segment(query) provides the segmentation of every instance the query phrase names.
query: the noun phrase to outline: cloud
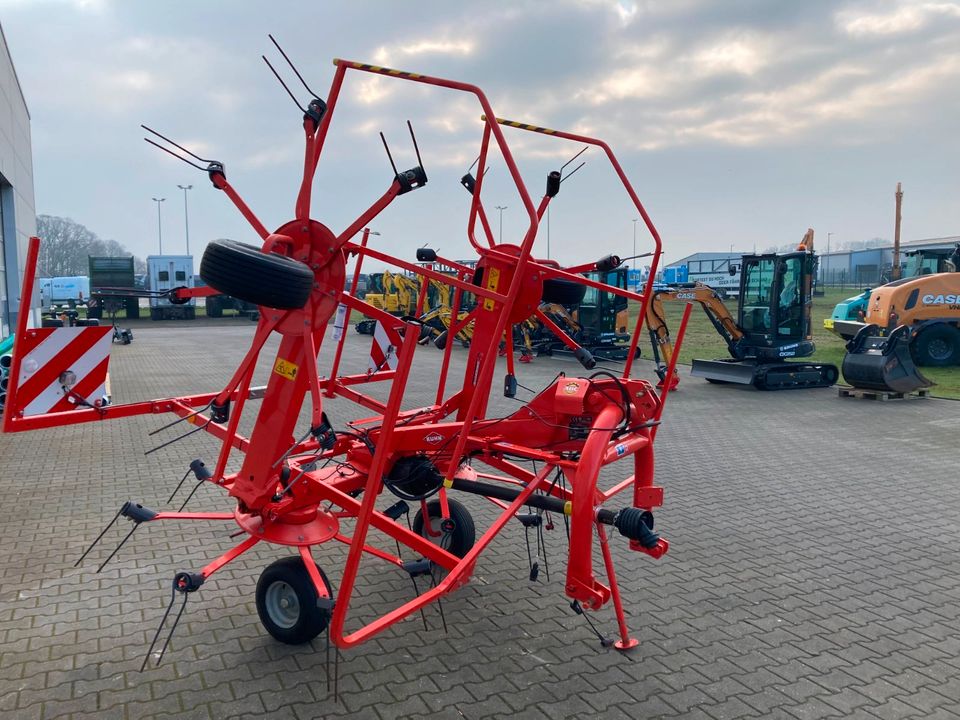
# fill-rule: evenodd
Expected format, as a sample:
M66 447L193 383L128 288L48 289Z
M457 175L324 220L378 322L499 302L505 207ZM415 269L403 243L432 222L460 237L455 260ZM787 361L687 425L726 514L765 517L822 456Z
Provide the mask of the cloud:
M925 27L937 16L960 18L960 4L947 2L943 3L924 3L903 5L884 13L863 13L857 10L844 10L836 14L837 26L852 37L890 36L899 35L915 32Z

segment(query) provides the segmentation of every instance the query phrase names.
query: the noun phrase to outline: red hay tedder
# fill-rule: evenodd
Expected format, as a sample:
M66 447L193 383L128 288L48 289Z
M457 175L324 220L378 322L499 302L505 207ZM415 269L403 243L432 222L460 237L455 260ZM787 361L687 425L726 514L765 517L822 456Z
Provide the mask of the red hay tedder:
M629 541L629 547L659 559L669 544L654 532L652 510L662 504L663 490L654 484L654 440L665 402L647 382L630 376L661 247L659 236L610 147L594 138L497 119L481 89L469 84L338 59L327 100L314 96L304 111L304 169L293 219L270 232L228 182L221 163L201 158L151 130L175 150L152 143L200 169L232 201L263 241L259 247L224 240L209 244L199 271L210 287L171 290L174 301L222 292L260 305L260 317L249 349L222 391L115 406L103 395L107 328L26 328L39 242L31 240L3 425L10 432L168 412L222 441L215 466L189 463L198 482L219 485L232 499L234 510L222 512L155 511L134 502L125 503L94 545L122 515L134 524L127 537L143 523L162 521L220 521L237 524L243 541L199 570L175 575L171 600L154 645L178 595L184 601L220 569L260 542L290 546L297 554L267 566L257 585L257 608L268 633L284 643L304 643L324 631L339 649L357 645L468 582L480 555L512 518L534 525L546 510L569 517L569 546L565 591L577 611L613 604L620 632L614 645L623 651L638 644L627 629L607 533L610 525ZM470 94L483 112L478 167L484 169L493 143L500 150L530 223L519 245L496 243L481 200L483 172L461 179L472 196L466 233L479 258L475 269L423 249L416 259L456 269L453 276L372 248L367 225L395 199L428 183L422 164L396 173L385 193L339 234L310 216L312 182L347 74L368 73ZM652 272L642 295L588 279L579 273L616 268L621 260L611 255L588 265L566 268L533 255L538 223L563 180L560 171L548 174L546 194L534 205L504 136L502 125L600 147L653 237ZM504 394L515 395L511 326L537 313L540 300L561 301L588 285L641 303L622 375L599 370L588 377L561 376L510 416L486 417L501 342L507 345ZM452 336L467 322L475 323L463 378L457 390L447 389L453 342L446 343L433 405L405 410L403 403L421 327L366 304L353 294L363 260L370 257L422 275L421 303L430 279L452 285L455 320L463 293L474 293L477 306L450 328ZM412 599L362 626L346 629L359 568L365 554L411 575L440 580ZM330 370L321 376L317 357L329 323L342 303L342 329L354 309L378 321L374 362L368 373L339 375L346 333L341 332ZM349 546L336 594L313 555L329 541ZM499 508L495 521L478 537L471 514L452 497L459 492L482 496ZM323 410L324 398L343 397L372 414L338 431ZM267 339L276 332L280 345L266 387L251 387L255 365ZM601 468L617 461L632 461L634 474L604 491L597 486ZM542 316L586 368L594 368L593 357ZM237 432L249 400L261 400L251 436ZM389 384L386 403L362 392L377 381ZM397 542L397 555L375 546L372 530ZM598 579L592 556L594 537L599 541L605 578ZM347 259L356 257L353 291L344 292ZM397 520L409 511L408 501L420 507L411 528ZM310 428L297 428L303 403L310 402ZM226 472L232 452L244 453L239 472ZM384 487L401 501L378 510ZM421 560L403 561L400 545ZM626 498L617 508L607 507L617 496ZM533 460L533 472L517 463Z

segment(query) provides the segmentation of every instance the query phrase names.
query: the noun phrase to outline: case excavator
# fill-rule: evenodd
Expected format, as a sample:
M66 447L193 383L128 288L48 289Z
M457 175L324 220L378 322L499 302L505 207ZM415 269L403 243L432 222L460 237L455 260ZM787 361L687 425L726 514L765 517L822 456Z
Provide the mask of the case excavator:
M830 364L791 361L787 359L808 357L816 350L811 333L812 282L814 273L813 230L808 230L795 253L744 255L741 262L740 288L736 321L732 316L715 290L707 285L673 286L657 291L648 307L647 320L661 383L676 388L677 378L666 378L666 372L673 350L664 314L663 301L676 300L699 303L726 344L731 357L712 360L693 359L691 375L716 383L748 384L762 390L829 387L837 381L839 374L837 367Z
M960 273L951 271L902 279L873 290L868 303L865 318L847 348L842 367L845 379L854 387L906 394L933 385L919 371L916 366L947 366L960 364ZM960 246L951 258L952 270L960 264Z

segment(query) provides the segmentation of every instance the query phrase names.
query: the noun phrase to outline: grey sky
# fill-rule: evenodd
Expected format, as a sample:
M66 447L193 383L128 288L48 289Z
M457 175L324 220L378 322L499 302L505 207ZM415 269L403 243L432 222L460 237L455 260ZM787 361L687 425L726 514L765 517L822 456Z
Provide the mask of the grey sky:
M176 184L194 184L190 197L191 248L198 259L204 242L222 236L253 242L254 235L227 200L201 174L143 143L141 121L205 155L224 161L229 179L269 228L290 220L302 159L301 116L259 58L278 58L266 35L272 31L318 94L325 96L334 70L330 58L341 57L471 82L484 89L499 116L596 135L611 143L664 239L667 261L698 250L752 250L799 240L808 226L816 229L819 244L892 236L894 185L904 182L904 239L960 234L960 138L960 2L580 1L485 3L423 2L143 2L0 0L0 15L32 117L37 211L72 218L143 256L157 249L156 197L163 197L164 251L183 251L183 196ZM457 182L478 151L480 126L478 105L464 95L356 73L348 76L315 185L313 216L338 232L385 190L392 178L377 132L385 131L399 166L415 164L404 121L413 121L430 181L425 189L400 197L375 223L381 245L407 257L426 242L456 257L470 257L464 231L469 198ZM554 201L551 213L551 255L569 263L631 250L634 211L598 152L590 151L585 166ZM580 146L516 131L506 132L534 198L542 195L545 176ZM503 204L504 241L519 241L523 228L519 201L501 161L493 158L484 191L487 208ZM650 248L646 234L638 231L638 250ZM546 255L544 229L537 252Z

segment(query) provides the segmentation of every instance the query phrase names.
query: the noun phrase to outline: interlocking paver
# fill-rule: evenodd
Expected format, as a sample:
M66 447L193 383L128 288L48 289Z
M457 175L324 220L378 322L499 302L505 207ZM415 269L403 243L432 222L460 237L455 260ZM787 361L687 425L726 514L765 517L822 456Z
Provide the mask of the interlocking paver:
M473 583L444 600L450 631L444 636L437 613L428 608L429 633L416 616L340 657L339 703L327 689L324 639L311 648L282 647L262 633L252 595L258 571L284 551L260 546L210 580L191 602L161 667L136 672L165 605L173 571L198 567L229 545L222 527L145 526L100 575L92 571L112 548L99 548L80 569L72 563L125 499L162 507L189 459L212 456L217 445L201 435L144 457L160 419L148 417L0 437L0 491L16 499L15 510L0 513L0 716L9 718L288 717L392 718L428 715L439 719L604 717L685 718L949 718L960 714L960 487L944 476L942 459L954 451L956 433L941 420L957 412L953 403L933 400L878 406L841 400L831 391L760 393L685 380L671 399L658 438L657 480L668 491L657 525L672 542L670 554L657 563L612 541L631 629L642 643L628 658L599 646L582 619L570 612L563 596L563 529L547 537L552 580L530 585L519 526L481 556ZM121 401L214 389L226 380L250 339L252 326L224 324L198 328L145 323L133 345L116 349L112 363L113 394ZM413 596L408 578L363 566L354 600L359 617L373 617ZM428 401L440 353L422 348L407 401ZM543 386L560 370L579 372L569 360L541 358L524 369L524 385ZM230 507L225 497L204 486L190 507L219 510ZM890 543L891 507L914 539L909 548ZM321 559L336 587L345 549L329 546ZM350 335L347 354L364 367L370 339ZM465 501L481 527L494 511L470 497ZM327 409L337 424L349 418L349 405L336 400ZM612 614L606 609L594 615L603 632L613 632ZM868 463L850 463L850 457L864 457L864 437L871 437ZM493 412L511 411L517 404L494 398ZM630 470L613 467L610 480Z

